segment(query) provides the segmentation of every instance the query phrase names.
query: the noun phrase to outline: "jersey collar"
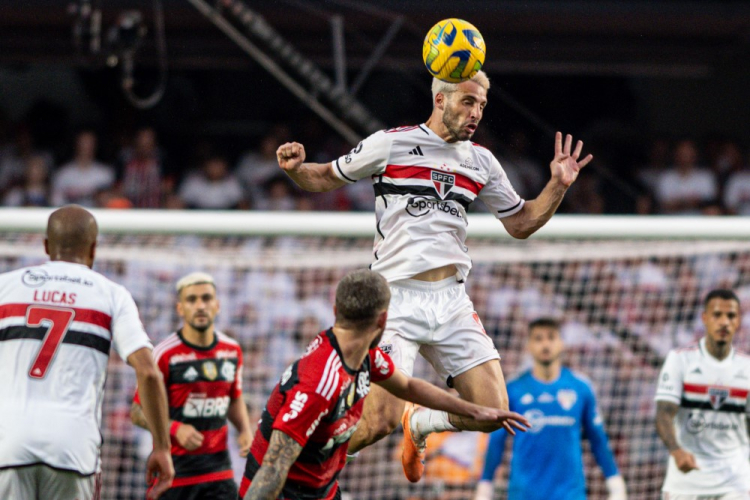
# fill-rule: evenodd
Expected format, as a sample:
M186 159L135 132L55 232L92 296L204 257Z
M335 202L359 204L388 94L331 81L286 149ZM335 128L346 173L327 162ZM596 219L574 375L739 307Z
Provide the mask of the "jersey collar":
M339 357L341 361L342 366L348 374L353 376L356 375L357 371L352 369L346 365L343 354L340 347L336 337L331 328L326 331L326 336L328 337L329 341Z
M183 343L192 349L200 351L209 351L216 347L218 340L218 336L215 330L214 332L214 338L211 344L207 346L199 346L191 343L185 339L182 333L182 328L177 331L178 336Z

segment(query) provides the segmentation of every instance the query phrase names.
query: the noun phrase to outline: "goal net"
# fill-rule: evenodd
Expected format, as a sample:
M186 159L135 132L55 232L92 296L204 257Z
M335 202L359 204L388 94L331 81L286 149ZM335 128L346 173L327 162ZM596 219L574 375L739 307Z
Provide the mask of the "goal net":
M630 499L657 499L668 457L655 432L653 398L658 371L669 349L696 341L703 334L700 316L703 295L712 288L733 288L746 303L750 301L750 244L736 219L632 219L556 217L548 230L527 241L511 241L494 219L478 216L471 219L469 246L474 266L466 285L487 332L497 344L506 378L530 365L524 350L527 322L544 315L562 320L566 365L585 374L594 385L616 460L627 482ZM197 269L214 274L222 307L216 326L239 341L245 351L244 392L255 423L267 396L286 367L319 331L333 324L332 301L336 283L347 271L370 264L373 227L372 215L177 213L96 213L102 229L95 268L133 293L146 328L155 343L180 325L174 308L176 279ZM477 433L433 435L429 442L426 478L414 486L404 479L399 461L401 430L362 452L340 477L346 498L361 500L470 499L483 462L487 436ZM144 499L144 462L151 448L148 434L130 424L129 411L135 385L134 372L113 354L109 367L103 415L103 499ZM48 212L0 212L0 272L45 261L42 232ZM586 477L591 499L606 499L601 472L586 448ZM508 450L495 480L497 499L506 496ZM444 387L429 365L421 361L414 373ZM747 319L734 344L741 349L750 347ZM244 468L231 435L230 442L238 478Z

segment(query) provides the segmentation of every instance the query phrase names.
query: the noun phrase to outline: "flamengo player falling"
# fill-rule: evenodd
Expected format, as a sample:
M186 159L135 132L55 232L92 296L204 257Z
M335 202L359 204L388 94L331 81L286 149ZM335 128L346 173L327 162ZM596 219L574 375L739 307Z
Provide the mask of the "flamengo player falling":
M237 342L214 328L214 320L219 311L219 303L213 278L206 273L194 272L176 282L177 312L184 321L182 328L165 339L154 349L154 357L163 376L168 395L171 421L170 432L173 438L172 453L175 470L174 486L163 496L167 500L193 500L204 498L215 500L237 500L237 490L227 446L228 420L237 428L241 457L247 456L252 438L247 410L242 398L242 350ZM131 419L137 426L146 427L140 396L137 391L131 411Z
M459 399L423 381L407 377L395 369L391 358L376 346L385 328L390 293L384 277L368 269L348 273L337 286L334 312L336 319L334 326L314 339L303 356L286 370L264 409L261 422L255 437L241 487L244 500L332 500L342 498L336 478L345 464L349 438L356 429L372 381L400 398L448 411L481 421L495 422L513 434L513 427L523 430L528 421L516 413L481 407Z
M706 334L697 345L670 351L660 374L656 396L657 405L656 430L670 452L667 474L662 489L664 500L750 500L750 470L747 420L750 388L750 356L736 351L732 346L732 340L740 325L741 319L739 298L730 290L713 290L706 296L702 318Z
M508 409L508 398L497 351L482 326L463 285L472 265L465 246L467 206L479 196L514 238L526 238L544 225L554 214L568 188L576 179L580 170L592 160L591 154L581 159L582 141L572 148L572 137L557 133L549 183L535 200L525 201L518 196L493 153L469 141L483 116L489 85L488 77L481 71L470 80L456 85L433 79L433 113L422 125L377 132L367 138L348 154L329 164L305 163L305 148L299 143L286 143L277 149L278 165L302 188L309 191L328 191L365 178L371 178L375 188L377 229L372 269L383 274L390 284L393 299L381 347L390 353L399 370L410 376L418 352L425 357L448 384L455 387L463 399L491 407ZM390 434L402 418L405 431L403 462L405 474L412 481L418 481L423 472L424 442L430 432L449 430L496 431L497 425L423 409L403 411L405 402L375 387L366 405L362 424L352 438L351 448L354 452Z
M156 498L169 487L174 473L169 452L166 397L159 372L152 358L150 342L141 324L133 298L125 289L92 270L96 246L97 226L93 216L81 207L73 205L56 210L49 218L45 243L50 262L0 275L0 380L0 400L5 410L0 413L0 499L90 500L98 498L98 478L101 467L99 452L102 442L100 428L103 393L110 346L135 369L139 384L142 388L145 418L154 437L154 450L147 462L148 482L158 473L158 481L148 498Z

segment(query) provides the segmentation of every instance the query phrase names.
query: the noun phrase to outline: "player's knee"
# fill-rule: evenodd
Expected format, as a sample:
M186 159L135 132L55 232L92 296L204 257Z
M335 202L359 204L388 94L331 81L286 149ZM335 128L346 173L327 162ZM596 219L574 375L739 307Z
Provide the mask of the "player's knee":
M400 423L400 416L396 416L385 414L371 422L368 422L370 434L374 442L379 440L387 436L393 432Z

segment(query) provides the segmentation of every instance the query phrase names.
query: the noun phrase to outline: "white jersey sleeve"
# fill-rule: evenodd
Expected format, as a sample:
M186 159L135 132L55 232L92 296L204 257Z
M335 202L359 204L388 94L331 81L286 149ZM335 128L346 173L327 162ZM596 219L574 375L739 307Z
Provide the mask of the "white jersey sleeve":
M492 156L489 176L487 184L483 187L478 196L485 204L490 211L499 219L515 214L523 208L524 201L517 193L511 184L507 175L502 168L498 160Z
M679 355L674 351L670 351L665 361L661 371L659 377L655 399L657 401L668 401L676 404L680 404L683 393L683 387L684 373L683 364Z
M120 357L125 361L131 354L144 347L152 348L152 345L145 331L139 316L136 305L130 293L125 289L119 286L115 286L112 323L112 335L114 348Z
M332 168L336 176L348 183L352 183L364 178L383 173L386 168L390 154L391 145L392 141L385 131L379 131L362 140L358 145L347 154L339 158L333 162Z

